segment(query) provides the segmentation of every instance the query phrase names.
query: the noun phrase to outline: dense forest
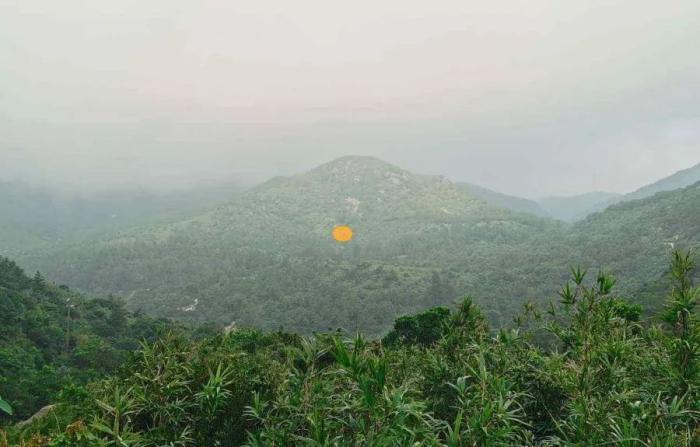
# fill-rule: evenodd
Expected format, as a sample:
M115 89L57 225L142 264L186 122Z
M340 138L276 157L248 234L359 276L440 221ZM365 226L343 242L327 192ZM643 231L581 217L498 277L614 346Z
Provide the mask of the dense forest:
M693 257L700 246L700 185L689 169L571 224L545 217L538 204L434 176L416 175L370 157L345 157L298 176L274 178L201 213L190 198L99 201L72 217L71 205L56 205L42 218L34 209L54 202L14 193L3 219L5 252L17 258L0 258L0 434L0 446L37 446L372 445L607 445L688 446L700 444L698 289ZM328 233L338 222L350 225L356 234L351 243L337 244ZM114 206L123 207L124 221L111 217ZM28 276L19 265L44 272ZM219 190L195 197L221 197ZM551 296L564 283L555 302Z
M159 334L165 333L175 327L170 321L127 312L123 300L113 297L102 299L88 299L64 286L57 286L46 281L39 273L30 278L14 262L0 257L0 397L11 404L14 420L26 418L43 406L55 401L64 392L115 371L126 359L129 353L139 347L141 342L155 340ZM0 414L0 421L7 421L7 414Z
M543 308L528 303L509 326L491 330L484 316L468 297L452 308L439 307L395 320L392 330L379 340L334 332L306 337L284 333L239 329L197 340L187 331L171 330L167 335L142 345L116 373L83 385L71 383L60 394L49 415L22 426L8 426L0 436L0 445L55 446L198 446L211 445L406 446L561 445L690 446L700 443L700 325L696 308L700 290L692 283L694 260L690 254L676 251L666 275L672 284L660 314L644 319L641 307L617 295L613 276L572 268L570 280L560 289L558 300ZM21 275L12 263L5 261L4 284L16 289L35 290L41 283ZM52 295L41 291L39 297L50 303ZM70 346L72 359L79 346Z
M372 157L344 157L297 176L276 178L233 197L214 209L166 224L137 226L92 238L29 251L16 258L22 265L44 272L46 276L96 296L123 295L130 310L173 319L274 330L280 329L307 334L339 328L375 336L383 334L397 316L451 303L470 292L492 325L499 327L508 322L525 302L532 300L542 304L544 298L566 278L568 265L584 262L588 268L609 270L620 278L622 292L640 298L650 311L657 310L655 295L646 292L662 287L666 260L674 246L700 248L700 183L649 197L617 203L572 225L506 208L501 195L496 203L440 176L417 175ZM351 225L357 235L351 244L339 245L330 238L332 227L339 223Z

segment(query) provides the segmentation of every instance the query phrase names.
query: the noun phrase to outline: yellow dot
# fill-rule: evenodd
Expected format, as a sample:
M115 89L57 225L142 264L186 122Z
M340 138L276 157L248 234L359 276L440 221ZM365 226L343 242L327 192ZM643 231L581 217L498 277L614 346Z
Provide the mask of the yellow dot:
M332 237L338 242L349 242L353 237L353 230L349 226L341 225L342 226L337 226L333 229L332 233Z

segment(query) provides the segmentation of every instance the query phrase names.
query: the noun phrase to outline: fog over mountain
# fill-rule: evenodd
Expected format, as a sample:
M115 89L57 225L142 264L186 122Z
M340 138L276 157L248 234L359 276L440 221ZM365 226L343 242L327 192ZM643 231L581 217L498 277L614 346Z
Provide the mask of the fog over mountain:
M700 446L700 0L615 0L353 0L0 0L0 447L415 446Z
M55 188L91 190L141 186L168 190L202 182L246 177L258 181L277 174L294 174L346 154L373 155L415 172L441 174L508 194L530 197L604 191L627 193L700 161L700 58L696 49L700 36L700 3L690 0L663 3L651 0L595 3L546 1L510 2L448 1L429 3L414 1L353 2L343 5L309 1L154 1L146 3L130 0L81 1L11 0L0 3L0 179L21 179Z

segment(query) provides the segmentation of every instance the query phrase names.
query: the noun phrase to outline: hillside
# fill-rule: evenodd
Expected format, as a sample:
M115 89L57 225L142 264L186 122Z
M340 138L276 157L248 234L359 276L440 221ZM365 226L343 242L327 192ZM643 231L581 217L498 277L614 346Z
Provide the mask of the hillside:
M598 265L613 271L625 280L625 293L647 289L663 279L666 266L664 260L673 249L680 248L700 249L700 182L694 184L678 190L662 192L648 198L620 203L610 206L603 212L594 214L574 225L568 243L582 247L578 254L581 259L594 259ZM654 303L648 303L652 308Z
M443 177L415 175L371 157L344 157L298 176L272 179L207 213L177 223L123 231L115 236L73 245L52 256L40 253L26 261L51 277L97 293L117 293L126 297L131 308L169 317L274 328L283 327L304 332L332 327L365 330L374 335L383 332L396 315L451 302L489 276L483 268L540 233L552 234L564 228L556 223L494 207L468 194ZM356 236L352 243L341 246L330 239L331 229L340 223L353 226ZM513 313L506 299L485 306L495 320Z
M338 327L381 335L396 316L448 303L470 293L495 325L505 324L527 300L543 301L550 297L568 273L568 266L583 263L590 267L610 269L629 286L622 291L633 292L660 278L663 268L672 241L678 247L697 247L700 198L693 187L615 206L572 226L492 206L442 177L417 175L370 157L344 157L298 176L276 178L246 192L210 212L171 224L142 227L64 247L59 252L41 251L22 260L52 278L98 294L116 293L125 297L131 309L172 318L275 329L280 327L304 333ZM331 229L341 223L354 228L356 237L350 244L340 245L330 238Z
M624 196L625 201L645 198L650 197L659 192L670 191L688 186L696 183L700 181L700 162L698 164L688 169L682 170L649 185L642 187L635 191Z
M621 280L620 292L632 296L649 310L654 311L659 310L661 293L669 284L666 274L667 258L672 251L679 248L696 250L700 248L700 182L685 188L659 193L651 197L614 204L601 212L595 213L571 225L563 237L550 239L545 242L544 256L527 255L534 265L578 265L595 270L602 269L616 275ZM554 285L556 278L541 278L543 282Z
M46 281L39 275L30 278L13 261L0 257L0 397L12 403L15 418L22 420L56 398L64 386L81 384L115 371L126 358L127 353L139 347L140 341L153 339L162 329L175 327L168 322L131 314L126 310L124 302L115 298L89 300L65 286L57 286ZM0 425L5 417L0 411Z
M571 222L582 219L591 214L602 211L617 203L648 198L660 192L671 191L684 188L700 181L700 163L690 168L679 171L669 176L648 185L642 187L630 193L621 195L620 194L596 192L570 197L551 197L538 200L539 204L552 216L558 219Z

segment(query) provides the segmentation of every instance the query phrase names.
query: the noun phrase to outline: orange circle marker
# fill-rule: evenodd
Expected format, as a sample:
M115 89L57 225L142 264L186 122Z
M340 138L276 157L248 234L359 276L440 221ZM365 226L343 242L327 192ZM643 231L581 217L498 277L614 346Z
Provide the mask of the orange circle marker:
M332 232L332 236L335 241L343 243L351 241L353 237L353 230L349 226L341 225L334 228Z

